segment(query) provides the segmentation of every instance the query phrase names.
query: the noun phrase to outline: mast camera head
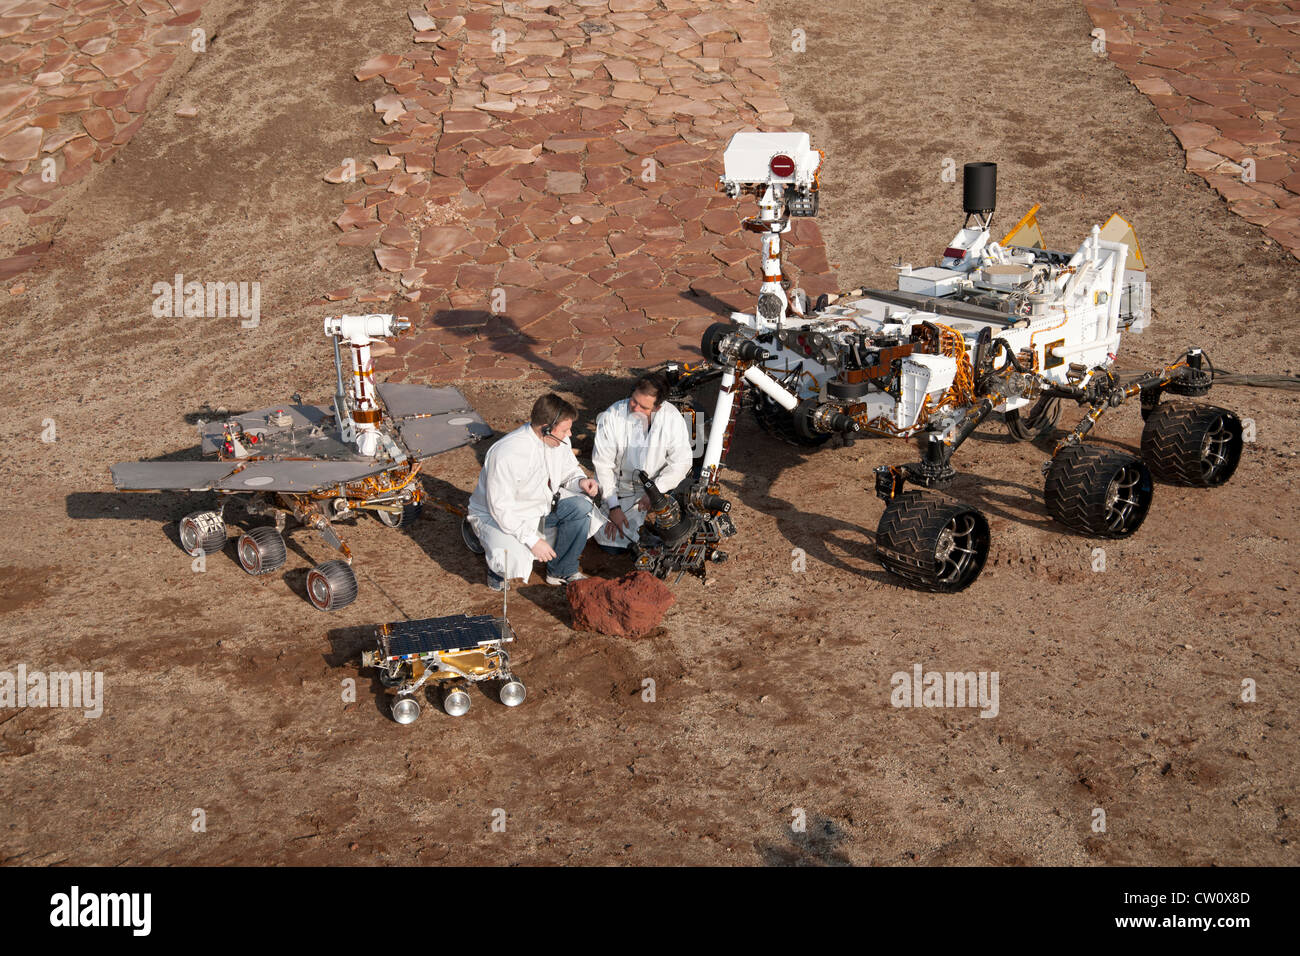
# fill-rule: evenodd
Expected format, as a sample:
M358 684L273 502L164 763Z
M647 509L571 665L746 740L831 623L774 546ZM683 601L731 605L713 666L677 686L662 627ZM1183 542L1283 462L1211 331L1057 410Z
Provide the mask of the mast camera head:
M822 159L821 151L812 149L808 133L777 133L739 132L734 134L724 154L724 173L719 182L730 197L737 198L745 192L763 193L768 187L780 187L790 216L815 216L817 206L818 174Z

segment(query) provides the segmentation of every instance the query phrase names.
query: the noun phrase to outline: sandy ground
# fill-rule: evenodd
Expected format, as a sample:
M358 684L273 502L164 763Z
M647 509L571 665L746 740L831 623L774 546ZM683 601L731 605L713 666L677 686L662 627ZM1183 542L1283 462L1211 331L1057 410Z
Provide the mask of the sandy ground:
M381 0L362 18L346 3L233 4L212 45L171 91L202 109L201 125L156 109L122 158L97 173L28 294L1 307L17 395L0 415L3 561L1 664L104 671L108 689L102 718L37 708L0 712L0 863L215 863L1284 864L1295 862L1297 505L1294 493L1300 404L1293 393L1225 387L1214 398L1257 424L1234 481L1210 492L1159 486L1149 519L1135 539L1105 543L1107 571L1089 570L1098 544L1050 524L1041 501L1041 449L1012 443L992 424L963 449L953 493L988 513L995 537L989 568L966 594L936 597L899 588L875 563L871 467L912 457L902 444L873 440L803 455L742 423L725 479L740 532L708 585L684 578L661 630L637 642L571 632L559 592L534 583L512 596L517 668L531 694L517 711L480 697L459 721L432 710L407 729L385 718L378 686L355 664L368 624L497 607L449 514L431 512L407 534L369 522L349 531L362 587L357 603L327 619L300 597L306 568L329 555L310 535L298 534L285 573L249 580L227 551L197 575L175 542L175 520L200 504L183 496L114 495L108 465L188 449L204 405L257 408L298 391L325 399L331 371L313 298L374 271L370 251L333 246L337 198L319 171L362 149L375 121L351 67L407 37L406 4ZM1144 97L1089 47L1087 16L1073 3L956 2L920 5L768 2L775 37L806 29L808 51L781 53L784 96L827 157L821 222L845 285L889 282L895 258L927 264L959 226L960 186L941 181L942 161L997 160L1005 225L1035 201L1052 244L1068 248L1114 210L1134 221L1151 269L1158 317L1147 335L1125 341L1123 365L1140 368L1201 344L1219 366L1255 373L1294 370L1297 265L1182 168L1182 152ZM151 285L178 272L263 284L262 324L150 318ZM1000 713L890 707L890 676L913 668L999 672ZM463 391L499 430L515 425L536 391L467 381ZM437 460L429 490L464 501L484 449L464 448ZM589 419L624 389L617 377L562 382ZM1141 429L1136 407L1102 419L1098 441L1133 451ZM1239 700L1244 678L1258 682L1257 702ZM346 679L357 680L358 703L341 700ZM59 440L39 440L49 418ZM601 555L589 568L620 570Z

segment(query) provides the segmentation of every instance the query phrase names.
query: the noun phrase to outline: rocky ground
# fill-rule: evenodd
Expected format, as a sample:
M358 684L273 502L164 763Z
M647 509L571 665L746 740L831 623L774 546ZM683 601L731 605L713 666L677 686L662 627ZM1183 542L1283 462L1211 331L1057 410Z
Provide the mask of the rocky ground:
M362 590L356 604L325 618L301 598L305 570L328 554L310 534L295 536L284 573L250 580L227 551L196 574L175 541L175 520L202 504L186 496L114 494L107 468L117 461L185 453L199 417L329 392L332 369L319 319L335 311L391 309L414 316L419 330L383 361L393 377L455 382L498 430L515 426L539 390L557 387L583 410L579 441L636 369L695 349L699 325L753 297L755 252L734 231L742 212L710 190L727 136L742 127L806 129L826 155L820 227L792 236L790 263L811 288L889 283L894 261L929 262L959 226L960 188L942 170L976 158L1000 163L1000 219L1008 226L1035 201L1050 243L1068 248L1115 210L1134 223L1150 268L1157 315L1148 333L1125 340L1121 364L1143 368L1195 344L1234 372L1294 372L1297 265L1283 240L1241 217L1198 174L1154 104L1093 43L1092 4L1050 0L1031 18L1012 0L901 4L604 0L461 5L212 2L202 7L207 46L167 65L130 140L38 210L10 205L5 250L37 259L5 277L3 333L19 391L2 415L0 667L102 670L107 684L103 717L39 708L0 710L0 861L19 864L116 863L1292 863L1296 840L1296 442L1300 405L1293 391L1222 387L1213 397L1255 424L1234 482L1209 492L1159 486L1149 519L1134 539L1099 543L1052 525L1040 501L1043 448L1012 443L991 423L963 450L954 494L988 513L995 537L988 570L961 596L933 596L900 588L875 562L871 467L912 457L912 449L881 439L802 454L742 421L723 481L740 532L706 583L684 578L660 629L638 640L573 632L561 593L535 582L511 594L516 666L531 694L517 711L478 696L464 719L429 712L409 728L388 721L379 685L356 666L368 626L387 620L499 608L449 514L431 511L407 533L367 522L348 530ZM245 329L237 318L155 318L153 285L179 274L201 281L260 282L260 322ZM999 712L891 707L891 676L923 669L998 672ZM428 490L463 504L478 472L481 445L436 460ZM1141 421L1132 407L1101 420L1099 442L1134 451ZM187 10L139 6L143 42ZM620 560L592 555L589 572L621 574ZM504 313L485 298L506 287Z

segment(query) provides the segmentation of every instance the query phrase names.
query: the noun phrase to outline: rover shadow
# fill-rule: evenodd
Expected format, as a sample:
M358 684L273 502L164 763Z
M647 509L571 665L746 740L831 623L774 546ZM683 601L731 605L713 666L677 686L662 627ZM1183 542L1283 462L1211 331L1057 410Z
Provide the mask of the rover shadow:
M326 635L330 645L330 651L322 656L326 665L332 669L344 668L350 673L356 671L359 689L366 672L360 667L360 658L362 651L373 649L375 645L375 628L362 626L331 629ZM369 674L369 691L376 711L391 722L390 703L391 696L380 680L376 669L370 669Z
M755 848L765 865L785 867L806 866L852 866L851 860L838 849L847 837L844 831L831 820L815 815L807 820L805 832L790 831L787 845L755 843Z
M247 414L254 409L242 410L229 410L215 407L205 403L200 409L185 413L182 420L192 426L197 426L201 423L216 421L223 421ZM286 402L291 401L287 397Z
M743 289L738 287L736 297L739 305L732 305L712 293L688 290L679 293L679 297L700 305L709 311L719 316L722 320L730 322L732 312L742 312L746 311L744 303L746 297ZM752 304L749 311L752 312Z
M742 426L738 420L733 443L734 447L721 476L724 488L750 509L775 518L779 532L793 548L800 548L808 557L831 567L884 583L897 584L897 580L878 567L863 567L849 562L832 550L831 545L838 545L844 554L857 554L865 562L874 562L876 533L851 521L803 510L799 505L771 494L771 487L786 469L799 466L807 459L820 453L821 449L790 445L766 433L756 424L748 421ZM737 534L745 534L743 524L738 522ZM739 414L749 417L750 413L743 408ZM740 480L729 482L729 475ZM861 493L870 497L870 490Z
M174 523L193 511L203 510L203 493L95 492L72 492L65 497L65 514L73 520L105 519L157 521L161 523Z
M562 366L540 353L538 346L544 344L542 340L525 331L509 313L497 314L481 309L442 309L429 316L423 329L435 329L449 334L467 345L481 338L486 339L493 352L519 355L551 377L556 382L567 382L583 374L567 366ZM529 295L529 290L504 287L508 299L514 295Z

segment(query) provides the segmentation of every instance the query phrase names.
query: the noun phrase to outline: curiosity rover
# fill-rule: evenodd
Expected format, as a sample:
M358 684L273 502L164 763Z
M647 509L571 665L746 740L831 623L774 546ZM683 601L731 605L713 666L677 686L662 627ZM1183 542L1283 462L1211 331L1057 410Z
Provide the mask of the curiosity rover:
M714 324L702 337L703 364L670 363L663 369L676 388L671 398L692 417L699 384L722 379L708 449L729 446L739 392L746 382L758 386L749 404L764 430L806 448L867 435L920 440L920 461L875 468L875 491L887 504L878 526L876 550L883 567L916 587L941 592L961 591L979 576L989 552L989 524L979 510L933 493L956 477L951 456L985 419L998 411L1014 439L1032 441L1054 430L1063 400L1084 407L1083 418L1055 443L1043 468L1046 510L1061 525L1091 537L1123 538L1139 530L1151 504L1154 479L1197 488L1221 485L1233 475L1242 453L1242 423L1229 409L1189 402L1160 402L1165 393L1183 398L1204 396L1213 384L1213 366L1198 348L1151 372L1122 374L1114 364L1123 332L1143 330L1150 314L1144 261L1132 227L1116 214L1071 253L1045 249L1034 208L999 242L990 233L996 202L996 164L970 162L963 171L964 224L933 267L898 266L897 290L860 289L811 301L782 276L780 236L791 229L791 218L817 214L822 153L812 149L806 133L735 133L725 152L720 186L731 197L756 196L759 214L743 224L761 237L763 281L753 313L732 312L731 322ZM686 546L645 559L653 569L708 541L706 522L718 518L717 455L705 455L705 482L678 496L677 511L696 519ZM1101 415L1137 397L1145 423L1139 457L1083 441Z
M375 382L371 347L374 342L409 331L409 320L386 313L325 318L324 331L334 345L336 388L332 406L303 404L297 395L289 405L258 410L199 425L200 451L216 461L154 461L119 463L110 469L117 490L215 492L219 498L217 508L189 513L179 524L180 543L188 554L212 554L223 549L228 539L227 505L237 497L247 514L273 520L240 533L235 548L239 563L250 576L266 575L284 566L288 554L283 536L289 518L314 531L343 558L324 561L309 571L306 582L307 599L320 611L335 611L353 602L358 594L350 549L336 531L335 522L368 512L393 529L409 525L420 515L425 496L419 477L424 460L491 435L492 430L455 388ZM345 371L342 349L350 351L350 368Z

